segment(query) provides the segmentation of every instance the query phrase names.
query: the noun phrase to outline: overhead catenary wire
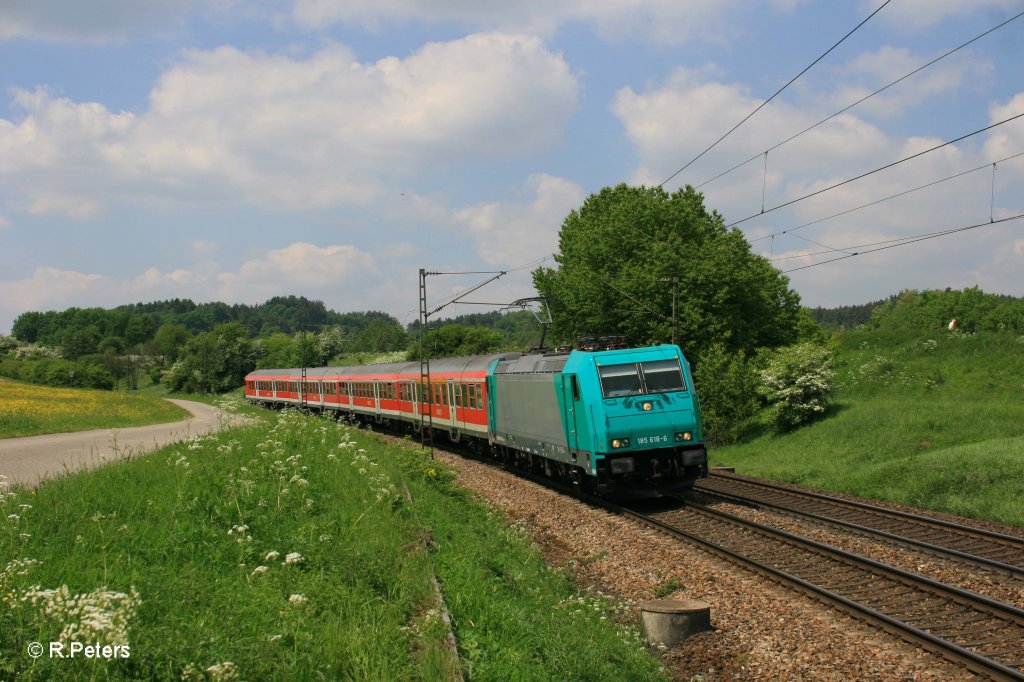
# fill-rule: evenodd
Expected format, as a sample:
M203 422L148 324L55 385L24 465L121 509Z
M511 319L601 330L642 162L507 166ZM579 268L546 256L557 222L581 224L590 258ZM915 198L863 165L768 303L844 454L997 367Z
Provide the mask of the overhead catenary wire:
M788 273L811 268L845 259L889 249L909 244L985 227L992 226L1024 218L1024 213L1004 218L946 230L906 238L896 243L864 251L855 252L827 260L782 271L784 273Z
M768 148L763 152L755 155L736 165L695 186L695 189L699 189L751 162L777 149L864 102L897 84L907 79L986 36L1000 29L1023 16L1023 11L952 49L869 94L861 98L823 119Z
M834 50L892 1L885 0L882 4L838 41L763 102L714 142L670 176L660 183L661 188L702 157L731 134L804 74Z
M973 168L921 185L848 209L792 227L748 240L752 243L782 235L787 235L802 238L798 235L793 234L795 231L839 217L897 198L955 179L959 178L1002 163L1024 156L1024 152L1019 152L993 162L989 162Z
M869 171L791 200L733 222L725 227L730 228L763 215L819 195L914 159L947 146L951 145L1014 120L1024 117L1024 112L1013 116L940 144Z

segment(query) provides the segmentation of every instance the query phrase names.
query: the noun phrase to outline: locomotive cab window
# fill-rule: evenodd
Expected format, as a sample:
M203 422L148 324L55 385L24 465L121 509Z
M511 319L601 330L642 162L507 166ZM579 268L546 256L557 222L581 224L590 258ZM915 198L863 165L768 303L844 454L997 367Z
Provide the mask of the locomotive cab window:
M604 398L615 398L640 393L641 389L640 379L636 364L624 364L598 367Z
M644 362L640 363L647 393L656 393L687 390L678 360L667 360Z

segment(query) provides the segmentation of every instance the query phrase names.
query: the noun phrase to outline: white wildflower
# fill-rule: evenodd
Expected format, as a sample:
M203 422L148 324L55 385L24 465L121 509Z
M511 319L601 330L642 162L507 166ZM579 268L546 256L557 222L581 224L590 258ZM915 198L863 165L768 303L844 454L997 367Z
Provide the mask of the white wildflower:
M110 591L101 588L88 593L72 595L66 584L57 589L43 590L35 586L26 591L21 600L39 609L43 616L64 625L59 638L64 641L101 641L113 645L128 645L128 626L142 600L133 587L128 594Z
M268 562L277 560L280 557L280 553L276 551L269 551L263 559Z
M298 552L291 552L285 556L284 564L300 564L305 561L304 557Z
M209 667L205 671L209 676L210 682L232 682L240 677L237 666L228 660L223 662Z
M293 594L289 596L289 603L296 605L300 605L306 603L308 600L308 598L302 594Z
M269 567L265 565L260 565L253 570L251 574L253 576L265 573L269 571Z

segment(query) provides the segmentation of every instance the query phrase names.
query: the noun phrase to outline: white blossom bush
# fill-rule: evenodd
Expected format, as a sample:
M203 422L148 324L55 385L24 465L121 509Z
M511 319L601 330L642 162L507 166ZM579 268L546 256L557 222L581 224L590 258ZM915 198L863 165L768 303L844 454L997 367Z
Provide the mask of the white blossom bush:
M824 413L835 389L834 359L831 350L808 342L777 350L761 373L762 383L761 391L771 407L776 424L784 428L790 428L809 423Z
M56 589L40 589L38 585L28 589L21 597L21 601L35 608L45 618L59 623L62 627L60 639L67 642L73 641L90 642L99 641L113 645L128 645L129 625L142 601L134 587L127 593L111 591L102 588L81 594L72 594L66 584Z

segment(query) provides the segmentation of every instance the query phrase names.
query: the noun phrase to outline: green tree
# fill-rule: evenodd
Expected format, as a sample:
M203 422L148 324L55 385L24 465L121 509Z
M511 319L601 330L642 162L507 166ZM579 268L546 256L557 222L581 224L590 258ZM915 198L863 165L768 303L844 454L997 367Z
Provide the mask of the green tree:
M130 347L134 347L142 344L153 337L156 329L153 319L147 315L133 315L129 319L125 328L124 337L126 344Z
M502 343L502 335L496 331L480 327L472 327L456 324L447 324L437 329L428 329L424 350L433 358L476 355L496 351ZM408 354L410 361L419 358L419 340L410 343Z
M94 325L89 325L81 328L69 328L62 341L61 347L64 357L70 359L76 359L85 355L94 354L97 350L100 339L100 330Z
M689 186L670 194L659 187L634 187L621 184L592 195L564 220L559 237L558 268L540 268L533 273L536 290L548 300L554 321L552 330L554 338L568 341L582 335L605 333L625 334L636 344L672 339L673 278L678 278L677 301L678 343L694 356L716 341L731 351L780 346L797 340L800 297L788 287L788 280L764 258L754 254L741 231L726 228L720 214L705 210L702 195Z
M695 382L700 399L706 438L711 445L716 445L737 442L743 435L746 428L760 407L758 374L755 365L742 351L731 353L720 343L715 343L704 350L697 359Z
M185 345L191 336L190 332L184 325L175 323L164 323L157 331L154 337L156 344L166 361L171 362L175 361L180 355Z
M97 352L101 354L120 355L125 353L125 340L118 336L108 336L101 340L97 346Z
M262 345L263 354L256 366L261 369L270 368L290 368L299 366L299 359L298 342L286 333L280 332L258 342Z
M358 335L358 351L381 352L399 350L407 345L407 336L399 323L393 319L387 320L375 319Z
M21 314L15 320L12 326L12 336L24 342L30 343L34 343L40 339L45 332L47 319L44 313L30 311Z
M172 390L200 393L221 393L241 386L247 373L255 369L257 360L257 348L253 342L246 338L244 328L238 321L216 325L212 331L202 333L192 338L186 345L182 355L163 376L163 380Z

